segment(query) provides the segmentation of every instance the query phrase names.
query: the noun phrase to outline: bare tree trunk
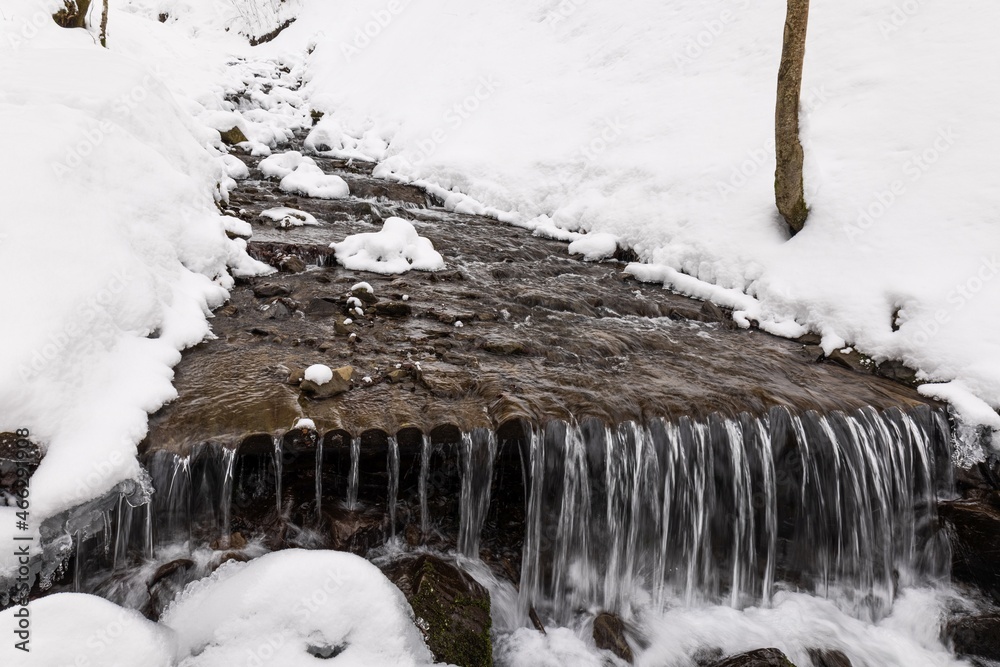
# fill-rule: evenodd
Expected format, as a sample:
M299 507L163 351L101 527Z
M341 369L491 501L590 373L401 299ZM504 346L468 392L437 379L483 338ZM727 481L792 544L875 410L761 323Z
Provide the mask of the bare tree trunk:
M91 0L64 0L64 7L52 15L54 20L60 27L70 28L81 28L86 27L86 21L91 2Z
M794 234L803 228L808 212L804 198L803 181L803 151L799 134L799 107L809 8L809 0L787 0L787 10L783 39L783 46L778 76L775 121L776 159L775 186L776 204L779 212Z
M107 48L107 29L109 5L109 0L103 0L103 6L100 29L100 42L103 48Z

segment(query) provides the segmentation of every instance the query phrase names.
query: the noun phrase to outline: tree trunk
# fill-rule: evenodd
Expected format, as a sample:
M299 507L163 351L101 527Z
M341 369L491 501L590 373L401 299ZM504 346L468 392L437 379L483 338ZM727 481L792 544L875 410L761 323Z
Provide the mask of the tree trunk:
M86 27L86 21L91 2L91 0L64 0L64 7L55 13L53 16L54 21L62 27L69 28L81 28Z
M783 46L778 76L775 121L776 161L775 184L776 204L779 212L794 233L802 230L808 214L803 188L803 151L799 134L799 107L809 8L809 0L787 0L787 10L783 39Z
M109 0L103 0L103 6L100 29L100 42L103 47L107 48L107 28L109 5Z

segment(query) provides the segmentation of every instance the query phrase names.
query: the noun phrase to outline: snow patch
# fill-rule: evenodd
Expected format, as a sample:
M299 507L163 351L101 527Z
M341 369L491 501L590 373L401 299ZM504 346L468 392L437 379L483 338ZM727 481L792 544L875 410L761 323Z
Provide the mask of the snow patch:
M443 258L434 248L432 242L418 234L412 223L397 217L391 217L384 222L382 230L378 232L363 233L349 236L340 242L331 244L337 259L347 269L369 271L382 274L400 274L413 269L425 271L435 271L443 269L445 265Z

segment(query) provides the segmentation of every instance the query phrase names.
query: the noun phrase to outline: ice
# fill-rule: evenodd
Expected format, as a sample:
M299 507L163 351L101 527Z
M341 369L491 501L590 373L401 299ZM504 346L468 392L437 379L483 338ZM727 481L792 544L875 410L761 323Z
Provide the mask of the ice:
M443 269L445 265L443 258L434 248L430 240L420 236L412 223L397 217L391 217L384 222L382 230L378 232L362 233L349 236L340 242L331 244L335 251L337 260L348 269L368 271L383 274L399 274L413 269L427 271L435 271Z
M308 367L304 373L304 379L315 383L318 385L322 385L327 383L333 379L333 372L328 366L321 364L315 364Z

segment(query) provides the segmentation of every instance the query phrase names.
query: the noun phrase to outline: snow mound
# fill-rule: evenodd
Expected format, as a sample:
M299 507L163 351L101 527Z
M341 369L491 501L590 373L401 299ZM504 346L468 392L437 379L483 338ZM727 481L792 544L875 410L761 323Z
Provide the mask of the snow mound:
M590 233L570 243L568 249L569 254L582 254L585 261L599 261L611 257L617 249L618 245L616 236L608 233Z
M278 227L283 228L308 225L318 225L319 223L315 217L307 212L288 207L278 207L269 209L260 213L259 217L275 222Z
M376 666L412 666L433 664L433 659L414 623L412 611L401 592L373 565L353 554L329 551L289 550L266 555L249 563L226 563L207 579L191 584L165 612L160 623L175 630L182 655L191 655L180 664L184 667L227 667L245 664L280 667L321 664L313 654L323 652L337 654L332 664Z
M318 385L323 385L329 382L333 377L333 372L328 366L321 364L315 364L308 367L304 373L304 379L315 383Z
M397 217L391 217L384 222L382 230L378 232L364 233L349 236L341 242L330 244L335 251L337 260L348 269L367 271L383 274L399 274L413 269L427 271L435 271L443 269L445 265L443 258L434 248L432 242L418 234L412 223Z
M349 186L340 176L324 173L322 169L316 165L303 162L294 171L283 177L280 183L281 189L287 192L304 195L308 197L324 199L340 199L350 196Z
M297 151L289 151L287 152L274 154L266 158L259 163L258 167L265 176L265 177L279 180L290 174L298 167L303 164L316 165L313 160Z
M13 647L16 640L10 631L18 627L17 613L22 607L15 607L0 613L0 625L5 629L4 640L0 645L0 663L7 667L47 667L87 665L99 665L103 667L170 667L175 664L175 638L171 631L148 620L136 611L125 609L96 596L72 593L61 593L30 601L30 654Z

